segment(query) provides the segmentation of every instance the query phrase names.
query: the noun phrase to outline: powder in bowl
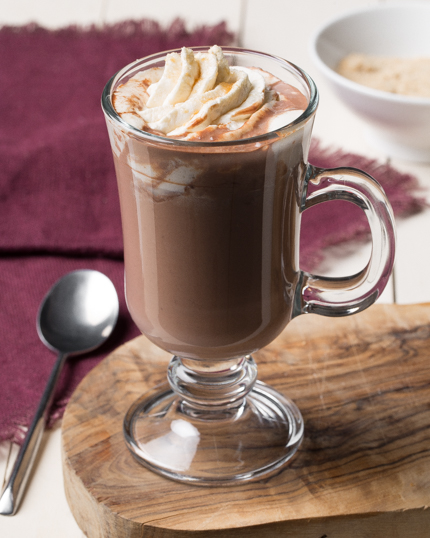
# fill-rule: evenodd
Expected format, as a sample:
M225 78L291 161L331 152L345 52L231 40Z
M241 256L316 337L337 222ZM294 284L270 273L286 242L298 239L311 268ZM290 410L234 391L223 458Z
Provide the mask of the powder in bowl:
M338 65L336 71L342 76L360 84L376 89L392 93L424 98L430 98L430 57L402 57L380 56L355 53L351 53L342 59Z

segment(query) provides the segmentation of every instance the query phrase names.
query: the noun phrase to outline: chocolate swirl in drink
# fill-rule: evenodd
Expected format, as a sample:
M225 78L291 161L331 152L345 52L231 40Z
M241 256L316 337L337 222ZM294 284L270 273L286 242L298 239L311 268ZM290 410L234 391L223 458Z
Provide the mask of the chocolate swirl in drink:
M291 319L296 286L299 274L297 238L299 195L305 169L303 139L308 137L312 122L284 130L280 129L297 119L307 107L309 101L299 90L259 68L230 66L217 46L202 54L184 48L181 54L173 53L166 56L165 67L156 67L139 72L116 90L113 96L113 105L123 120L137 129L171 139L199 142L242 141L234 145L167 145L163 141L140 139L111 126L110 133L119 187L123 225L127 302L131 315L141 331L162 348L182 357L214 359L241 356L259 349L274 339ZM279 136L258 141L254 137L276 130Z

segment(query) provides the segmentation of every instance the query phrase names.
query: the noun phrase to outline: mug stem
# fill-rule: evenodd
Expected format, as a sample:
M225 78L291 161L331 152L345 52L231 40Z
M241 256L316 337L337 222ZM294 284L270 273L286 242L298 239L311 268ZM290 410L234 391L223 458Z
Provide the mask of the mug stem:
M235 414L243 404L246 396L252 389L257 379L257 366L251 355L243 357L218 361L197 360L173 356L168 369L168 381L172 389L182 400L183 412L194 416L201 415L210 419L223 418L227 415Z

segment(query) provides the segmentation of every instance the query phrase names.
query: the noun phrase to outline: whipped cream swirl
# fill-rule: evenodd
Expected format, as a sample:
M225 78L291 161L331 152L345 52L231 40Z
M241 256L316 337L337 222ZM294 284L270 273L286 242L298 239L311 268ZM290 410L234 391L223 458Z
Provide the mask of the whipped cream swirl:
M165 68L153 68L139 73L115 91L113 101L114 107L124 120L138 129L149 130L171 137L189 140L200 139L204 130L207 139L214 140L236 139L246 137L254 128L257 123L273 109L274 105L280 98L278 93L270 87L280 80L258 68L230 67L219 46L212 46L207 53L195 53L190 49L183 47L181 54L171 53L166 56ZM303 108L283 107L280 114L274 114L274 124L266 126L265 133L286 125L295 119L303 112Z

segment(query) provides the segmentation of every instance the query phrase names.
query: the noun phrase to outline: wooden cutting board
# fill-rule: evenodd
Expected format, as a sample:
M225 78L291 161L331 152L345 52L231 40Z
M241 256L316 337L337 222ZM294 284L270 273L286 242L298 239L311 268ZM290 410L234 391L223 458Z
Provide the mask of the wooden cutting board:
M123 417L130 404L149 388L165 380L169 356L140 336L119 348L88 374L74 393L64 416L62 433L65 488L69 505L80 527L89 538L181 537L384 538L428 538L430 534L430 369L430 304L412 306L376 305L358 315L338 319L307 315L294 319L276 341L255 355L261 379L292 398L302 411L305 424L305 439L296 456L281 473L265 481L231 487L209 488L180 484L154 474L136 462L125 446L122 431Z

